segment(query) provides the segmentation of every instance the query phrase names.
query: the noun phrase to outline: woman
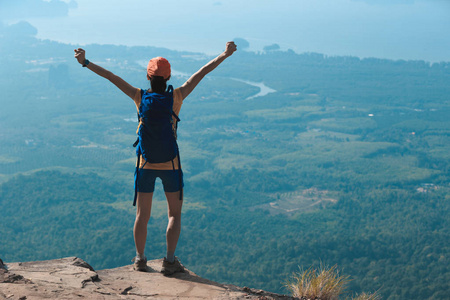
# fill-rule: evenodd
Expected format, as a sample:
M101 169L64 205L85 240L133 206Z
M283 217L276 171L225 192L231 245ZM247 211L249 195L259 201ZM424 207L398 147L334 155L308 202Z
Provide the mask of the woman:
M140 271L147 271L147 260L144 254L147 232L147 225L150 218L155 179L159 177L162 181L168 205L168 224L166 234L167 254L163 261L161 272L167 275L184 271L183 267L174 255L181 229L182 190L183 184L177 156L174 160L161 163L148 163L141 155L139 166L136 219L134 226L134 237L136 249L136 256L134 260L134 269ZM174 89L173 94L173 112L178 116L183 101L206 75L213 70L236 51L236 46L234 42L227 42L225 51L209 62L189 78L181 87ZM84 67L109 80L134 101L138 112L142 97L141 89L132 86L121 78L107 70L87 60L85 56L85 50L79 48L74 50L77 61ZM147 78L150 82L151 88L150 92L162 94L166 91L167 82L172 74L169 62L165 58L158 57L150 60L147 69Z

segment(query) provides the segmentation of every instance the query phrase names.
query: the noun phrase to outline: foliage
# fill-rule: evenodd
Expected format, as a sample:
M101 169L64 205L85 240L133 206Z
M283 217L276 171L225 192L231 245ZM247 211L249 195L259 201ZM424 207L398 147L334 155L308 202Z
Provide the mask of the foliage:
M319 266L320 260L329 265L339 264L353 279L347 287L355 293L378 291L384 299L446 299L450 279L448 256L449 223L450 131L448 94L450 87L449 63L430 64L426 62L330 57L312 53L296 54L291 51L269 51L265 53L238 51L201 83L185 102L180 114L179 143L186 182L183 227L177 254L192 271L211 280L282 292L282 282L300 266ZM7 262L45 259L76 255L85 259L96 268L110 268L128 264L134 253L132 235L134 213L131 203L135 155L131 144L135 141L136 117L134 104L113 86L75 63L72 46L30 38L0 42L0 104L0 214L0 257ZM203 55L177 52L157 48L102 45L88 45L89 58L124 78L135 86L146 87L145 70L140 61L159 55L166 56L178 72L170 81L177 87L210 58ZM148 258L161 258L165 251L166 202L159 185L154 198L146 251ZM263 82L277 92L254 98L259 89L233 78ZM255 268L247 268L249 260Z

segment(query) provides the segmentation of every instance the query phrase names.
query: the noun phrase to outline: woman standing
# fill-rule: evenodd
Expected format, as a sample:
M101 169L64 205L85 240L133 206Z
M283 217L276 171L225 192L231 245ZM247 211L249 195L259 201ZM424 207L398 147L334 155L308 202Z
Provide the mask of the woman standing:
M172 160L164 162L152 163L146 161L142 155L138 158L139 163L137 185L137 196L136 201L137 205L136 218L134 226L134 237L136 249L136 256L134 260L134 270L147 271L147 261L144 252L147 235L147 225L150 219L153 193L156 178L159 177L162 181L168 205L168 224L166 234L167 255L164 259L161 272L167 275L184 271L183 267L174 255L181 229L182 191L183 184L181 171L178 155ZM167 93L167 83L171 75L171 67L169 62L161 57L154 58L149 61L147 68L147 78L150 82L151 90L144 91L131 85L118 76L86 59L85 50L79 48L75 50L75 57L82 66L109 80L134 101L138 112L145 95L149 93L163 94ZM194 89L203 78L236 51L236 45L232 42L227 42L225 51L209 62L194 74L180 87L173 90L173 104L172 111L178 116L184 100Z

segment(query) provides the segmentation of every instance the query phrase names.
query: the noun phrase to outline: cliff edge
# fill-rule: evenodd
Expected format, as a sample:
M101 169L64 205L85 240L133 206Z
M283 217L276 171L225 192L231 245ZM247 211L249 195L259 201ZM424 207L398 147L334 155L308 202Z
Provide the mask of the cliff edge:
M178 273L168 278L160 273L162 259L149 261L147 272L138 272L133 270L132 265L123 266L118 268L95 271L88 263L77 257L70 257L54 260L18 263L9 263L5 265L0 259L0 299L28 300L35 299L167 299L297 299L287 296L248 288L222 284L202 278L187 269L185 273Z

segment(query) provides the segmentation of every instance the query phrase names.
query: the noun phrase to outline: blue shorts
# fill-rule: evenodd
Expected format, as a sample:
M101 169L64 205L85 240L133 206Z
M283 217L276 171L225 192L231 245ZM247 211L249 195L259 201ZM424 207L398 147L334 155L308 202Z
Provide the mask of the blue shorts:
M181 190L184 185L183 180L183 172L180 170L162 170L144 169L140 168L139 173L137 185L137 191L139 192L150 193L154 192L156 178L158 177L161 179L163 186L165 192L176 192ZM181 176L181 188L180 185L180 174Z

